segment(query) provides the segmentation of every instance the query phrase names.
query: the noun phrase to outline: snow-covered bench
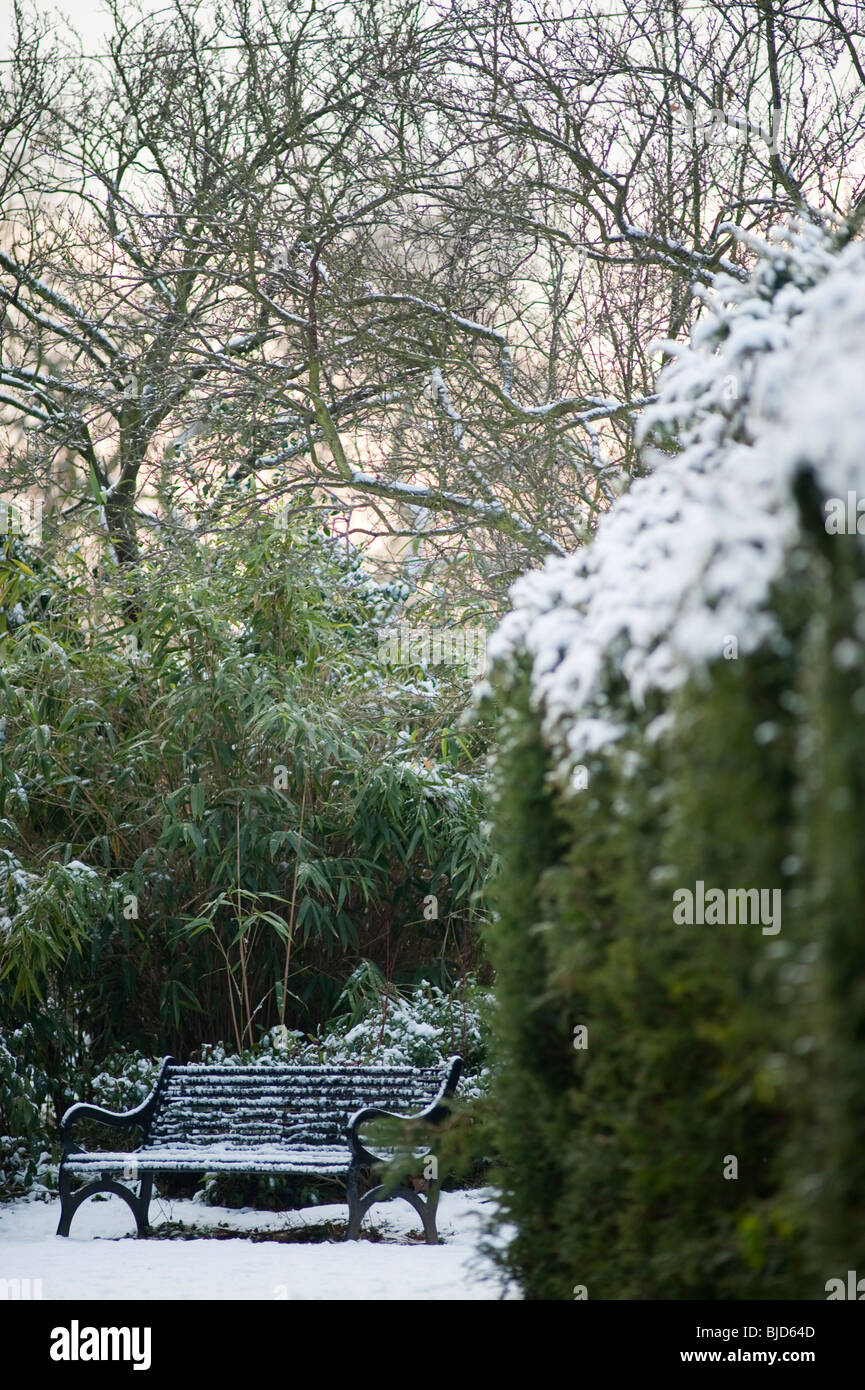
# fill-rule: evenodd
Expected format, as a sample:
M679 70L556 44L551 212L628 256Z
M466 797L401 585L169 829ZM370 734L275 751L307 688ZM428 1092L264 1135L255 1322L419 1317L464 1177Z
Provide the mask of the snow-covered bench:
M418 1140L413 1122L438 1123L446 1114L462 1070L462 1059L453 1056L444 1069L354 1065L181 1065L169 1056L162 1064L153 1092L137 1109L120 1114L89 1103L74 1104L61 1120L62 1155L59 1177L61 1212L58 1235L67 1236L76 1209L98 1191L116 1194L128 1203L135 1217L139 1236L146 1234L154 1177L158 1173L207 1172L345 1176L349 1211L347 1239L357 1238L363 1216L375 1202L397 1195L410 1202L421 1217L427 1242L437 1243L435 1216L439 1192L437 1176L430 1178L425 1199L406 1181L387 1193L381 1183L361 1195L360 1178L368 1178L384 1159L365 1149L360 1126L381 1117L413 1125L406 1138L414 1154ZM82 1121L97 1121L113 1127L139 1126L144 1134L141 1146L132 1152L85 1152L75 1141L75 1127Z

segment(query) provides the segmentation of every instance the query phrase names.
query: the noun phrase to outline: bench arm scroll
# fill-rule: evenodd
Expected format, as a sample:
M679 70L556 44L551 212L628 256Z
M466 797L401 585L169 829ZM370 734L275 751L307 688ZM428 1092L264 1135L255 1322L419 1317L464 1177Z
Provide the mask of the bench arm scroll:
M361 1109L350 1118L347 1133L352 1156L352 1162L355 1166L370 1167L383 1161L368 1151L362 1143L359 1132L360 1126L373 1119L385 1119L407 1125L413 1125L419 1122L438 1124L446 1117L450 1108L446 1102L454 1095L464 1064L459 1056L449 1058L447 1077L439 1093L429 1106L414 1115L402 1115L374 1106Z
M166 1056L159 1071L153 1091L139 1106L127 1112L114 1112L98 1105L86 1102L77 1102L67 1109L61 1120L60 1129L63 1157L85 1151L76 1143L74 1129L80 1121L91 1119L111 1127L125 1128L136 1124L146 1132L155 1110L167 1068L175 1063L173 1058Z

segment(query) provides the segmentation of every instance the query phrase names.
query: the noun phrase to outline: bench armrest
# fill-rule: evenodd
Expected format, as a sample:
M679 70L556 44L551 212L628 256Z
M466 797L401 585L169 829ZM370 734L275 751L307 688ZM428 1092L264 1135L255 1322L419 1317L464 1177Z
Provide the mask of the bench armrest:
M455 1056L449 1059L447 1077L435 1099L423 1110L413 1115L402 1115L373 1106L361 1109L350 1118L347 1133L353 1163L366 1167L384 1161L372 1154L364 1147L358 1132L360 1125L372 1119L386 1119L408 1125L424 1121L431 1124L439 1124L450 1111L446 1102L455 1092L463 1067L462 1058Z
M167 1067L175 1062L173 1058L166 1056L159 1071L153 1091L139 1106L127 1112L114 1112L93 1103L79 1101L67 1109L61 1120L60 1133L63 1157L85 1151L75 1142L74 1129L78 1122L91 1119L112 1127L127 1127L136 1124L146 1132L155 1109Z

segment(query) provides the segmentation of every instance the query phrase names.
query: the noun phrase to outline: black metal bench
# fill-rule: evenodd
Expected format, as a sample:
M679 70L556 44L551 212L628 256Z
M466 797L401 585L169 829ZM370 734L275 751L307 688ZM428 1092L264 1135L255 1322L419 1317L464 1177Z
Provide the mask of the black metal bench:
M436 1243L437 1174L430 1180L425 1198L406 1180L388 1192L381 1183L360 1195L361 1178L369 1178L386 1159L364 1147L360 1126L378 1118L412 1124L405 1136L415 1154L417 1122L436 1124L445 1117L463 1067L460 1057L451 1057L445 1069L371 1066L297 1065L256 1066L179 1064L170 1056L164 1060L152 1094L137 1108L122 1115L88 1103L74 1104L61 1121L62 1156L59 1173L61 1214L57 1235L67 1236L77 1207L97 1192L113 1193L126 1201L134 1214L139 1237L146 1234L154 1178L158 1173L224 1172L345 1177L349 1212L347 1239L357 1239L364 1215L375 1202L398 1196L408 1201L421 1217L427 1243ZM130 1152L85 1152L75 1141L75 1126L86 1119L117 1127L139 1126L144 1134L141 1146Z

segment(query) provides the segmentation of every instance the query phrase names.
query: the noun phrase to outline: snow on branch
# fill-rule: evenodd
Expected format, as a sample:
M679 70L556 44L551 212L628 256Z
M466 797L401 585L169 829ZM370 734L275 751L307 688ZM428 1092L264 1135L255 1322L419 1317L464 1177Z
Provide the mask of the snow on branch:
M510 345L505 333L460 316L445 307L412 295L383 293L364 296L357 304L378 303L408 304L448 321L471 335L488 339L495 343L500 353L502 381L497 393L512 411L526 420L545 420L573 414L575 424L601 418L618 416L639 410L653 398L648 396L629 402L588 397L564 397L532 406L523 405L513 398L513 362ZM455 429L462 431L462 423L453 411L439 367L434 367L431 374L434 391ZM736 267L730 266L732 272L737 273Z
M559 556L565 553L560 545L550 536L507 508L500 502L487 502L426 485L384 479L365 472L353 470L348 479L333 479L334 484L348 483L360 491L416 506L423 506L433 510L447 510L455 515L467 517L477 522L483 522L494 529L519 534L534 541L542 549Z
M71 330L46 319L53 330L74 341L98 361L101 360L93 353L92 344L98 344L112 362L122 356L120 351L97 325L84 311L30 272L6 253L0 249L0 266L39 298L72 320L79 330L77 334ZM16 294L6 298L18 308L24 308Z

